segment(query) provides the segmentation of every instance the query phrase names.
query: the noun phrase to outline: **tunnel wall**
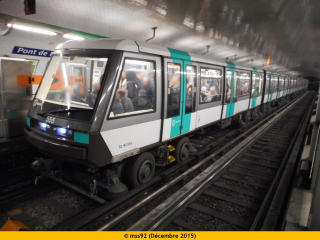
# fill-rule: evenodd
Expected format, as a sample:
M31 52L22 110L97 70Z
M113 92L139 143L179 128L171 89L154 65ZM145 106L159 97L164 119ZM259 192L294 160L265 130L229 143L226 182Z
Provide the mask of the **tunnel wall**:
M51 59L48 57L41 57L33 55L29 55L17 54L12 53L15 46L27 48L41 49L50 51L54 51L55 47L59 44L67 40L65 38L58 36L52 36L34 33L26 32L28 31L17 30L13 29L13 31L7 35L0 36L0 56L7 56L17 58L21 58L35 60L39 60L38 66L37 66L35 74L38 75L43 75L47 62Z

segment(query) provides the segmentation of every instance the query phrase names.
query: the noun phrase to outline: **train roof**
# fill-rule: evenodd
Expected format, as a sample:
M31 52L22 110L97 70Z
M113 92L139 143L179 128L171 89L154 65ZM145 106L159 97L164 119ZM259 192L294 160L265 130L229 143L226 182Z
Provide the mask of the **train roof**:
M202 55L184 52L184 51L177 50L155 45L150 44L140 41L129 40L119 39L102 38L98 39L87 39L79 41L80 40L70 40L60 44L56 48L56 50L69 49L101 49L118 50L141 53L146 53L159 55L167 57L172 57L172 51L175 51L182 54L179 56L183 58L189 58L188 60L205 63L217 65L222 66L229 66L226 62L221 61L217 61L209 57ZM241 69L248 70L252 71L252 68L245 67L236 65Z
M119 39L101 38L97 39L73 40L67 41L58 45L55 50L70 49L99 49L118 50L141 53L146 53L159 55L167 57L172 57L172 52L176 55L179 54L179 58L204 63L211 64L228 67L227 62L223 61L215 60L211 57L203 55L195 54L173 49L168 48L161 46L154 45L139 41ZM234 64L236 68L253 71L253 68ZM258 72L262 72L263 69L256 68ZM279 74L278 72L274 74Z

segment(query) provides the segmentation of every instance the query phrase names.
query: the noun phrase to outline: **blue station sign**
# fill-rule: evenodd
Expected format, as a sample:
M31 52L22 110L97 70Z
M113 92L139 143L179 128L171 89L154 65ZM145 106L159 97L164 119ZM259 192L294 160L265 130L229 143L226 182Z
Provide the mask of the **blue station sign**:
M54 51L45 50L41 49L29 48L25 47L15 46L13 49L12 53L14 54L29 55L41 57L51 57L51 53Z

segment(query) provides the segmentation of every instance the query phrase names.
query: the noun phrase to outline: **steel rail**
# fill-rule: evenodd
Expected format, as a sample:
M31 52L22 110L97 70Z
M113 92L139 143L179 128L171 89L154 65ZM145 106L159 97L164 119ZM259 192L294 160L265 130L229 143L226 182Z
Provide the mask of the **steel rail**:
M282 209L285 204L285 198L289 199L288 198L289 185L292 184L292 177L294 170L296 166L296 161L299 153L301 153L301 146L312 111L312 104L306 112L292 141L284 159L268 193L265 198L262 206L250 230L275 231L279 220L283 213ZM315 95L312 101L314 102Z
M160 205L135 224L128 229L129 231L154 230L171 215L173 214L189 200L193 196L211 181L215 177L223 170L235 159L248 148L277 122L298 102L303 98L300 98L299 100L292 104L288 106L286 110L277 115L252 134L222 157L218 161L214 163L181 189Z
M210 160L218 154L220 153L246 135L252 130L261 125L273 116L278 115L274 117L278 118L283 115L277 114L281 111L286 108L290 108L290 106L296 102L302 98L296 99L292 102L281 108L248 130L248 132L242 134L230 142L221 149L220 149L207 157L184 173L162 187L134 206L130 208L103 226L99 229L100 231L105 230L107 230L111 228L117 224L123 219L127 216L131 214L149 202L157 196L175 184L208 161Z
M287 106L278 107L272 114L266 116L259 123L253 122L248 125L235 130L216 140L208 144L200 150L197 154L193 154L190 158L160 173L156 176L149 182L139 187L132 190L126 195L120 199L117 199L102 206L89 209L71 218L56 226L51 229L52 231L67 230L76 230L93 221L97 218L123 203L128 200L137 195L159 181L163 181L163 176L168 176L181 169L187 165L191 161L195 160L213 149L213 148L218 146L231 137L246 130L246 132L241 134L241 135L231 142L232 143L244 136L251 131L256 128ZM221 147L221 152L231 144L227 144L226 147ZM219 152L216 153L219 154Z

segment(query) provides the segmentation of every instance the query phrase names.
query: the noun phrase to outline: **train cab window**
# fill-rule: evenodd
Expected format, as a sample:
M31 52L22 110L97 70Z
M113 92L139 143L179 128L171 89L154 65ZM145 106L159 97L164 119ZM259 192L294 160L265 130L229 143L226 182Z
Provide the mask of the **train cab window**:
M155 101L156 97L155 84L155 64L153 61L133 59L125 59L124 65L117 86L109 116L109 118L113 118L117 117L128 116L135 114L141 114L153 112L155 111Z
M219 101L221 100L221 90L222 74L222 70L206 68L201 68L200 89L200 97L199 95L200 100L200 104Z
M249 94L250 78L250 74L248 73L241 72L237 72L237 76L239 80L238 87L239 85L238 91L238 95L239 97L243 96L247 96Z
M35 97L41 104L32 106L37 111L46 112L50 112L65 118L76 119L84 121L91 121L94 111L95 104L99 95L100 87L108 61L108 57L101 57L103 58L82 55L64 54L55 54L52 58L44 76L41 84ZM73 110L72 112L64 111L67 109ZM87 114L83 114L84 110Z
M98 93L100 89L100 81L104 73L105 68L108 59L93 58L74 56L54 56L51 62L46 75L36 97L40 99L45 99L45 101L61 105L65 105L84 108L93 108ZM98 62L102 62L102 64L98 66Z
M188 65L186 67L187 80L186 89L186 98L185 109L185 113L190 113L195 111L196 90L196 66L192 66Z
M238 78L236 74L235 73L236 80L233 80L234 82L232 85L232 71L226 71L226 87L225 85L226 91L226 99L225 104L229 104L232 96L234 99L237 95L236 90L237 92L237 84L235 83L239 82L237 80ZM233 85L233 89L232 87Z
M266 83L265 90L265 94L269 94L270 88L270 74L266 74Z
M167 118L177 116L181 115L180 114L180 101L181 95L180 97L181 87L180 89L181 83L181 64L169 63L167 65L167 78L168 82L167 101Z

